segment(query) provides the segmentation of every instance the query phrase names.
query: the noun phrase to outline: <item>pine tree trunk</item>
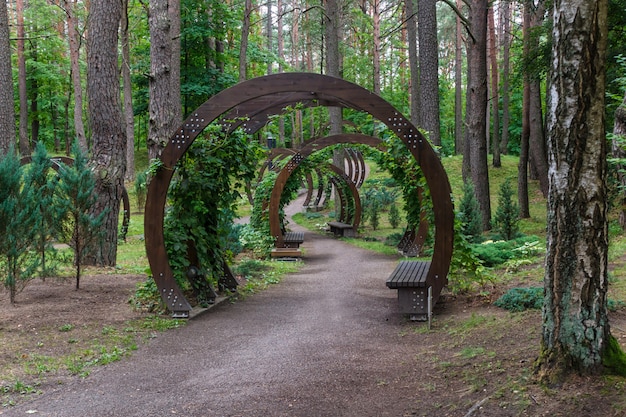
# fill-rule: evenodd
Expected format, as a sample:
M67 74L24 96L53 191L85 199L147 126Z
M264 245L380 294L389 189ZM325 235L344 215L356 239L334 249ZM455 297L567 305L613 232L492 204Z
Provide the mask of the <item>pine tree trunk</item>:
M74 125L75 137L83 151L86 152L88 148L83 120L83 93L80 72L80 45L79 41L80 35L76 27L76 19L74 14L76 6L76 0L64 1L65 10L67 18L68 39L70 52L71 77L74 95ZM66 143L66 147L68 154L71 147L71 143Z
M252 12L252 0L245 0L244 15L242 26L242 31L240 44L239 57L239 74L238 81L241 82L247 80L247 56L248 40L250 29L250 16Z
M462 35L463 28L461 24L461 18L457 14L456 19L456 29L455 52L455 65L454 69L455 73L455 154L463 154L463 121L462 98L462 62L463 58L462 49L463 44ZM456 0L456 6L458 10L461 10L461 0Z
M437 29L436 0L420 0L418 7L418 25L419 51L420 98L421 126L428 132L430 141L436 146L441 146L440 125L439 92L438 79L439 67L438 56L439 50L438 46Z
M118 61L118 32L122 11L121 1L113 0L102 0L91 2L87 60L88 68L87 90L90 101L90 122L92 129L92 140L93 146L91 163L96 180L94 194L98 197L91 212L96 215L106 211L103 227L104 235L101 245L89 244L87 263L108 266L116 266L116 259L119 212L126 167L126 137L121 109Z
M419 126L421 125L420 114L420 88L419 67L417 47L417 32L414 0L405 0L406 19L408 42L410 81L410 103L411 121L414 125Z
M491 91L490 100L492 112L493 127L492 132L492 150L493 156L492 165L495 167L501 167L500 146L500 129L499 106L499 85L498 76L499 72L497 60L497 47L495 27L493 4L488 8L489 57L491 72Z
M469 149L470 166L472 182L475 188L476 196L481 210L483 229L489 231L490 227L491 214L487 154L486 118L487 114L487 0L472 0L470 7L471 36L468 40L468 81L466 99L466 145Z
M6 2L1 2L0 7L0 153L4 155L8 154L9 149L14 145L16 129L15 125L13 91L13 84L11 62L11 48L9 40L9 34L8 15Z
M501 20L502 24L500 26L502 30L501 38L502 50L502 86L501 90L502 102L502 132L500 145L500 149L503 154L508 154L509 126L510 117L509 114L509 103L510 99L509 88L510 60L510 50L511 38L510 33L511 9L508 1L503 1L501 7Z
M19 118L19 150L22 155L30 155L30 147L28 135L28 103L26 81L26 69L25 46L24 13L24 0L16 0L16 7L17 29L17 39L16 43L17 47L18 75L18 91L20 107Z
M153 159L160 156L179 123L176 112L177 107L174 101L179 96L172 89L173 83L171 79L173 75L172 68L173 51L172 36L172 27L167 0L153 0L149 2L150 7L149 14L150 40L151 72L149 87L150 93L149 110L150 116L148 133L147 137L149 158Z
M559 382L569 373L594 374L602 371L602 359L606 352L611 337L607 314L607 260L608 244L607 225L606 148L604 115L605 91L605 60L607 29L607 0L555 0L554 6L553 40L548 97L548 132L549 180L547 248L541 353L538 363L539 377L546 382Z
M123 16L121 26L122 60L122 76L124 104L123 108L124 112L125 124L127 140L126 159L126 164L127 168L125 178L128 181L134 181L135 177L134 146L135 146L134 131L134 116L132 100L132 89L130 65L130 54L128 18L128 0L122 0L122 10Z

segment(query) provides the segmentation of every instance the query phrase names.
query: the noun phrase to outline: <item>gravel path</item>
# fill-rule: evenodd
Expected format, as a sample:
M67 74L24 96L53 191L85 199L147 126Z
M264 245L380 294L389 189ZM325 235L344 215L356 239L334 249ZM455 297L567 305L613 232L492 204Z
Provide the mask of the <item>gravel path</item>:
M4 411L3 415L22 416L28 413L40 416L173 416L401 416L416 406L411 394L417 391L421 379L403 359L416 356L413 347L401 336L406 323L398 312L395 292L385 288L385 281L398 260L353 247L333 238L305 232L304 266L298 273L288 276L279 284L235 304L224 303L190 321L186 326L162 334L127 359L95 370L88 378L64 385L30 402ZM304 230L292 224L292 230Z

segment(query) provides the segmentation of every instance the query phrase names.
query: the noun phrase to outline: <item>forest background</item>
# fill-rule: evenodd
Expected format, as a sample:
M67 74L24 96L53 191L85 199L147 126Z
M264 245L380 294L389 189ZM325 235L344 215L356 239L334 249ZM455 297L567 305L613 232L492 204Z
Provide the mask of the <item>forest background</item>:
M491 228L490 192L487 165L499 166L501 153L519 154L518 199L521 217L528 217L528 178L537 179L545 196L548 192L548 161L545 116L552 30L550 7L546 2L418 2L354 2L329 0L320 4L303 2L165 2L157 0L149 3L104 1L84 2L8 2L0 12L0 67L0 125L3 133L0 148L5 155L17 136L19 153L29 155L38 141L57 152L68 153L74 139L89 153L96 177L96 207L111 207L119 199L124 181L133 181L135 149L146 149L150 159L157 157L183 118L214 94L237 82L262 75L288 71L308 71L343 77L381 95L425 130L442 155L463 154L463 174L473 182L481 213L483 230ZM619 166L622 150L619 133L624 131L623 109L626 66L622 55L626 14L624 0L608 1L606 72L607 101L604 109L607 126L614 126L612 138L616 184L619 188ZM324 132L327 121L332 129L338 125L331 110L326 117L305 118L296 110L289 119L269 125L258 137L260 143L275 137L279 144L297 145ZM115 266L118 212L112 209L104 221L109 247L94 256L97 263ZM365 131L375 131L377 126L355 114L339 115Z

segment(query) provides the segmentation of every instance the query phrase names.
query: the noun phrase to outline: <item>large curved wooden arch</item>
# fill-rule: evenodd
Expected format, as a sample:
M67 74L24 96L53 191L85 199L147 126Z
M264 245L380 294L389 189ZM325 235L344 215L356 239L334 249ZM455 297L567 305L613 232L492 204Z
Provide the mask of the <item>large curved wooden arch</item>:
M311 100L328 105L350 108L368 113L383 123L402 140L421 167L432 196L436 231L433 256L427 276L427 283L433 286L433 296L437 295L446 283L453 247L453 228L454 216L449 182L440 160L426 139L415 126L390 104L379 96L357 85L338 78L310 73L282 73L253 79L236 85L217 94L208 100L189 116L171 138L160 156L161 167L151 180L148 189L145 214L145 237L147 254L154 279L163 299L174 315L187 316L191 308L174 279L167 255L163 232L163 220L168 188L177 162L201 132L211 123L224 114L248 102L277 94L307 96Z

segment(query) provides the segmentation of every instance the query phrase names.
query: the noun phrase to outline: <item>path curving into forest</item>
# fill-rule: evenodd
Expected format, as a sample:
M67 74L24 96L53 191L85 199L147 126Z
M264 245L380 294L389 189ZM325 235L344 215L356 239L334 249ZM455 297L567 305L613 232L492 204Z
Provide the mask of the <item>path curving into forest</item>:
M416 352L414 344L402 336L407 321L398 313L396 293L386 288L385 281L396 265L397 259L356 248L334 238L305 231L304 264L301 270L266 290L234 304L224 303L190 321L186 326L164 333L122 361L94 370L89 377L61 386L17 407L4 410L4 415L25 415L29 410L39 416L191 416L401 416L415 407L414 394L422 383L412 362ZM291 230L304 230L291 222Z

